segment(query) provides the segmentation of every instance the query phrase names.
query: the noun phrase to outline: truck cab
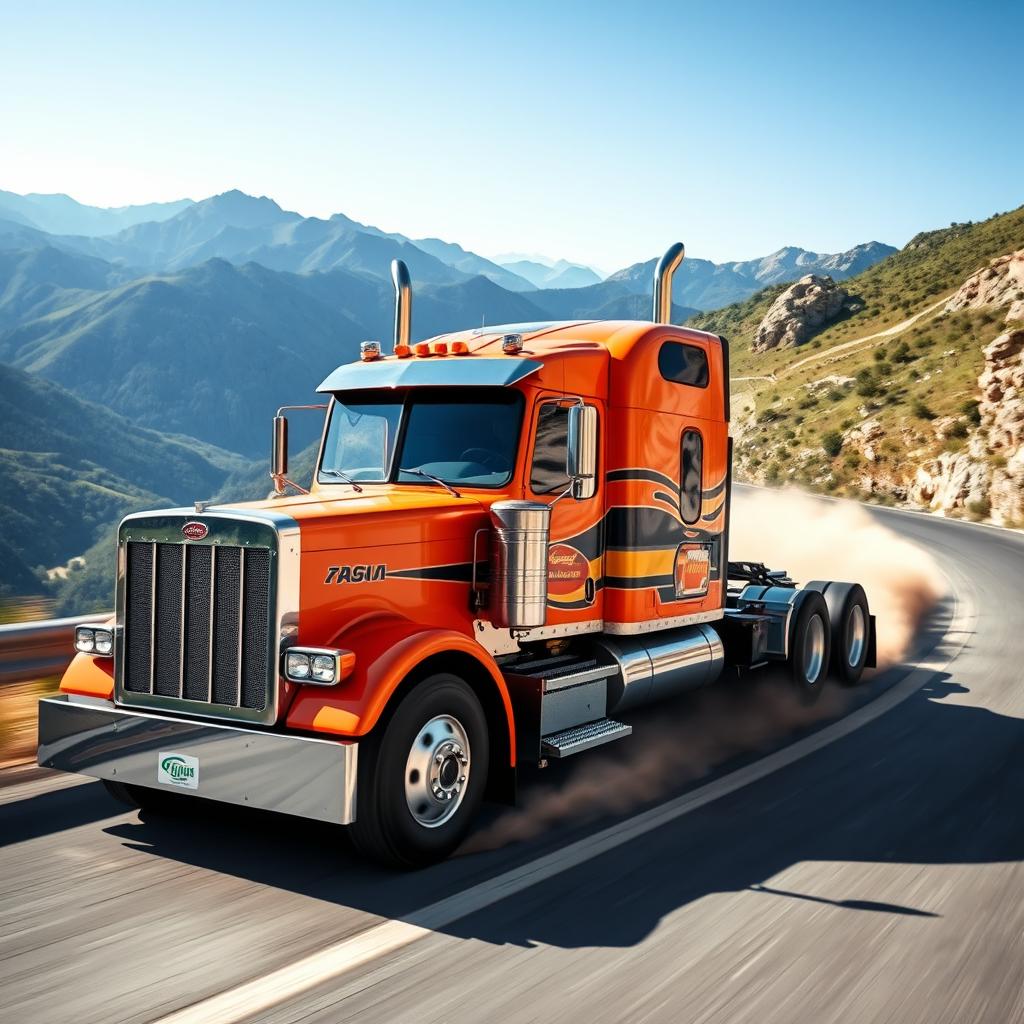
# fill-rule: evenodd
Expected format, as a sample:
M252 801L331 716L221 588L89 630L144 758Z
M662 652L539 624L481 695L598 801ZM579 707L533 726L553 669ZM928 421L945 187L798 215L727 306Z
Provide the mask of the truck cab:
M40 715L40 764L96 775L122 800L145 806L170 793L251 805L348 825L358 847L379 861L408 867L445 856L463 839L483 798L514 801L518 771L630 736L630 726L613 715L715 679L724 667L784 659L808 694L820 687L836 644L850 677L871 661L872 624L861 588L840 583L841 597L768 577L728 590L730 471L728 348L723 338L658 320L680 254L670 250L657 271L655 320L503 324L411 342L411 291L404 266L395 265L396 335L392 351L364 342L359 361L340 366L322 382L324 429L309 488L288 481L286 409L274 419L273 494L264 501L139 514L120 525L114 620L80 628L80 653ZM862 625L855 652L846 636L854 619Z

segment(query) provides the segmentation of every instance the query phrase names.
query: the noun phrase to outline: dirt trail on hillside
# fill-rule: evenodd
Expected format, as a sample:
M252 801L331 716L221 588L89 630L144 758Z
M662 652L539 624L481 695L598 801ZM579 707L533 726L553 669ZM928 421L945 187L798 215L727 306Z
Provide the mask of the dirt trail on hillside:
M952 292L936 302L903 321L886 329L839 344L800 359L777 372L766 375L740 376L731 378L733 382L761 380L775 382L791 374L801 367L816 361L830 359L838 353L844 353L873 341L898 335L926 316L945 304L952 297Z

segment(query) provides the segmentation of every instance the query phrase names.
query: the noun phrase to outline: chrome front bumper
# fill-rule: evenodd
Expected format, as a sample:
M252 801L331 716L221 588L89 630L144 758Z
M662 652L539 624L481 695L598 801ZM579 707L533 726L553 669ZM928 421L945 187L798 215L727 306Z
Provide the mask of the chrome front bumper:
M178 720L119 708L105 702L82 703L63 695L40 700L38 762L41 766L154 789L180 793L243 806L254 807L337 824L350 824L355 820L358 743L265 732L214 723Z

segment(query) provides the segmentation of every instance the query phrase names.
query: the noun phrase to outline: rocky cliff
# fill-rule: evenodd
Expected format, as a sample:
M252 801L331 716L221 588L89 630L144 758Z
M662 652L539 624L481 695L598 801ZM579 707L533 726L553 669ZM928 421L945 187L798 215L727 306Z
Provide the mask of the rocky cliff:
M801 278L776 298L758 328L752 346L754 352L761 352L800 345L841 313L848 298L847 293L829 276L810 274Z
M945 311L952 312L971 308L1008 306L1007 321L1024 320L1024 249L993 259L988 266L967 279L946 304Z

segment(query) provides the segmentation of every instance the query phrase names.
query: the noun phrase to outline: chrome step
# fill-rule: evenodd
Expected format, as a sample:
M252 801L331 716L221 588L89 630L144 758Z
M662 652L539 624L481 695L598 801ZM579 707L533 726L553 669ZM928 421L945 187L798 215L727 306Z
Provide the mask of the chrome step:
M545 756L555 758L564 758L591 748L632 735L632 726L609 719L601 719L581 726L577 726L547 735L542 737L542 752Z

